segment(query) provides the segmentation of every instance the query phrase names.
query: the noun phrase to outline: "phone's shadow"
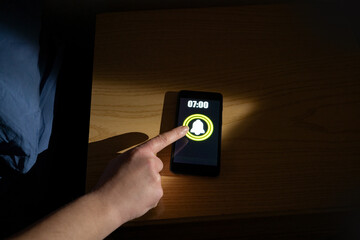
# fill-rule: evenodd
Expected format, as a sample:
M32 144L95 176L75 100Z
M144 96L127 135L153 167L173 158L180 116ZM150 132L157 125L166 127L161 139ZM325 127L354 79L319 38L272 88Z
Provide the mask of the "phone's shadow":
M170 91L165 93L164 100L162 115L160 129L160 133L162 133L168 131L172 129L176 126L175 122L176 118L177 100L179 92L176 92ZM161 151L157 154L159 158L163 161L164 166L161 175L165 176L174 175L170 170L170 166L171 152L172 144Z

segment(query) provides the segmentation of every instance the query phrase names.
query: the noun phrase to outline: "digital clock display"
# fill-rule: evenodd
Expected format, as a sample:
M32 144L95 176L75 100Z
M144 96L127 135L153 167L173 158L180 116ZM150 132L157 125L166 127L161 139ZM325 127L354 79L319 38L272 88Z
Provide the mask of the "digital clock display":
M209 102L207 101L202 101L192 100L188 100L187 105L188 108L201 108L208 109L209 107Z

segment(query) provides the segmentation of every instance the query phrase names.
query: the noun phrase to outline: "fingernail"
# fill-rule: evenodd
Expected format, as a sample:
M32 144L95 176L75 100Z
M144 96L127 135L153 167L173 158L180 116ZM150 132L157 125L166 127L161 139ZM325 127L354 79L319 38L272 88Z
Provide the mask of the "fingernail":
M182 126L182 133L185 134L189 131L189 127L187 126Z

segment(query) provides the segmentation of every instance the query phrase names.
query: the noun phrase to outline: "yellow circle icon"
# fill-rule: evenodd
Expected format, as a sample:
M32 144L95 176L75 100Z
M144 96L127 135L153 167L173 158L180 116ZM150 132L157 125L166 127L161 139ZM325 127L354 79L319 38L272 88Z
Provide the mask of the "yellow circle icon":
M214 128L212 121L207 116L200 114L194 114L189 116L184 120L183 125L184 126L188 126L188 125L191 121L196 119L196 121L199 119L203 121L207 124L208 127L206 132L203 135L197 136L191 133L192 132L192 128L186 135L189 139L196 141L203 141L207 139L212 135Z

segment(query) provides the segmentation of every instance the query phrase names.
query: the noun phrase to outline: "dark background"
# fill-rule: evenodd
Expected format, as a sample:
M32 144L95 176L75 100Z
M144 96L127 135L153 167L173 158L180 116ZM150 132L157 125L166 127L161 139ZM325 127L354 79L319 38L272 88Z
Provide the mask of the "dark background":
M90 108L92 69L95 26L95 14L100 12L196 7L226 6L248 4L269 4L281 2L302 3L310 3L310 1L230 0L226 1L214 0L209 1L203 0L192 1L188 0L165 1L159 0L150 1L138 0L117 1L113 0L103 1L98 0L86 1L62 1L46 0L44 5L42 40L48 43L49 51L54 51L57 42L61 42L65 46L64 58L59 77L55 105L55 115L49 149L40 155L34 168L27 175L20 175L6 168L7 174L5 181L1 181L0 192L1 196L0 213L0 239L20 230L84 193ZM241 219L236 222L201 221L197 224L184 224L152 227L154 235L149 238L163 236L168 238L175 235L179 238L188 239L190 233L197 239L205 238L214 239L221 237L229 239L238 239L239 226L242 226L242 236L247 239L357 239L359 235L358 227L360 222L358 213L351 215L346 232L338 232L336 228L330 229L331 226L336 226L343 223L337 221L343 217L335 214L321 215L313 213L312 221L308 221L308 216L292 218L292 216L255 219ZM317 0L311 1L314 11L313 17L314 21L320 19L329 21L333 20L332 16L342 16L350 22L355 36L360 42L360 25L359 2L353 1ZM142 229L150 228L146 226L141 228L130 227L123 230L122 237L135 239ZM330 222L334 225L319 226L319 222ZM5 166L0 166L4 170Z

